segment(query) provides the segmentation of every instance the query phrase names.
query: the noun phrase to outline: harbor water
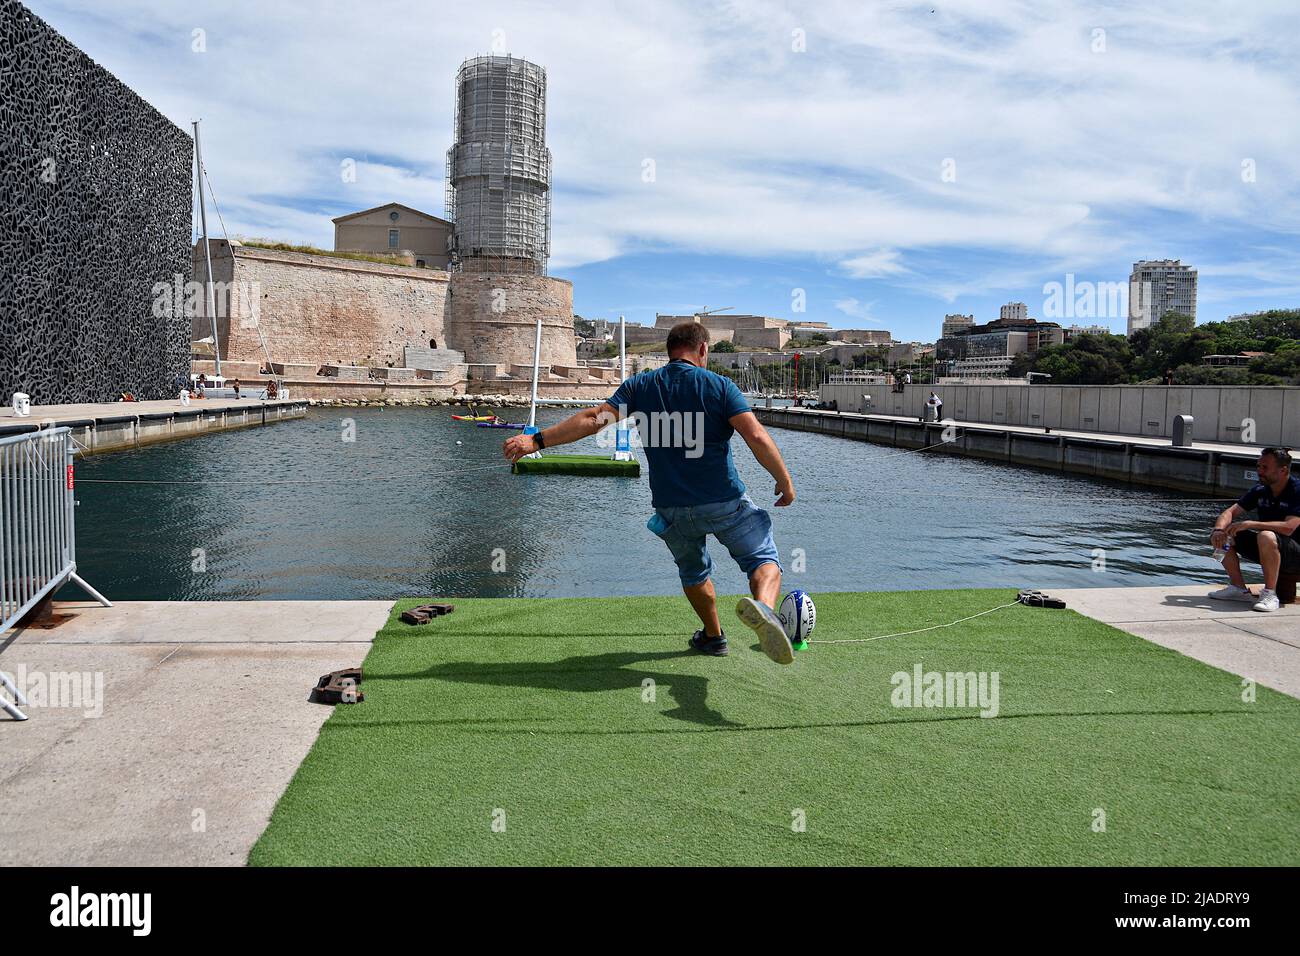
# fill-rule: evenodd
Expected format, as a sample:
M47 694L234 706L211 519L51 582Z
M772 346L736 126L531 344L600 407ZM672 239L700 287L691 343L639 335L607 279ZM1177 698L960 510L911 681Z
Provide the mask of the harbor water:
M304 419L84 459L77 464L77 533L79 573L113 600L384 599L408 596L592 596L668 594L679 590L675 569L662 542L645 528L652 508L645 468L640 479L511 475L499 447L512 432L452 421L450 408L317 408ZM770 509L788 585L816 591L984 587L1035 588L1173 584L1218 580L1223 572L1212 559L1207 530L1226 502L938 454L907 451L778 428L772 431L794 475L799 500L790 508ZM739 471L756 503L770 508L773 484L738 437L732 443ZM743 592L745 580L716 542L713 546L719 593ZM551 408L538 413L542 425L559 420L570 412ZM570 450L602 451L593 438Z

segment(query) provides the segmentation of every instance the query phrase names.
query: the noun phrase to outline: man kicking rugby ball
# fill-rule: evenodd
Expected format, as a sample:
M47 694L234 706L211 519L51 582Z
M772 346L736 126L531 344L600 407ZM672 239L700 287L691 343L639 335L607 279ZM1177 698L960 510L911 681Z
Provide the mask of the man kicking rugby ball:
M734 432L741 435L757 459L776 481L777 507L789 506L795 499L794 485L777 447L732 380L708 370L709 336L702 323L686 322L672 327L667 339L668 365L627 378L608 401L533 435L517 435L504 442L504 455L513 461L542 448L573 442L594 434L616 421L631 415L637 423L649 466L649 478L655 512L648 525L667 545L677 565L683 590L703 625L690 639L692 649L718 657L729 651L718 617L706 536L713 534L747 575L752 596L740 599L736 611L741 621L756 632L763 651L775 662L788 665L794 658L792 645L773 608L780 594L781 570L768 512L753 504L736 472L729 443Z

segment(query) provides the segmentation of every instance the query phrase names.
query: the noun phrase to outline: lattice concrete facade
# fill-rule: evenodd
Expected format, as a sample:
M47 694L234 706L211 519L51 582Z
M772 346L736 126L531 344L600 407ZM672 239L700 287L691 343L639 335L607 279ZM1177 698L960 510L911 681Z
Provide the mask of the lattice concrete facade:
M175 376L188 368L190 322L186 315L173 313L169 290L177 275L189 279L193 145L189 136L17 1L0 0L0 275L0 397L24 390L39 404L113 400L124 391L145 399L170 396Z

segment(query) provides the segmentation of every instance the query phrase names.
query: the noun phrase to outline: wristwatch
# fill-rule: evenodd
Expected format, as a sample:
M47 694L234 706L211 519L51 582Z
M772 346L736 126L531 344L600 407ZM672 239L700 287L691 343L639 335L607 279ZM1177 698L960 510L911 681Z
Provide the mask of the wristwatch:
M537 445L538 449L541 449L545 447L545 442L540 430L532 435Z

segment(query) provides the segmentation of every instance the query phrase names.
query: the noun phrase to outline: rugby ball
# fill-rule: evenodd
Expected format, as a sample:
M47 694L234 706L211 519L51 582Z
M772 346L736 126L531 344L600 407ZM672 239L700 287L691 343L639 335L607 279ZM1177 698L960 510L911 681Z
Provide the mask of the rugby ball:
M811 597L801 590L796 589L788 593L780 603L779 616L783 627L792 644L798 646L806 642L814 629L816 621L816 609Z

